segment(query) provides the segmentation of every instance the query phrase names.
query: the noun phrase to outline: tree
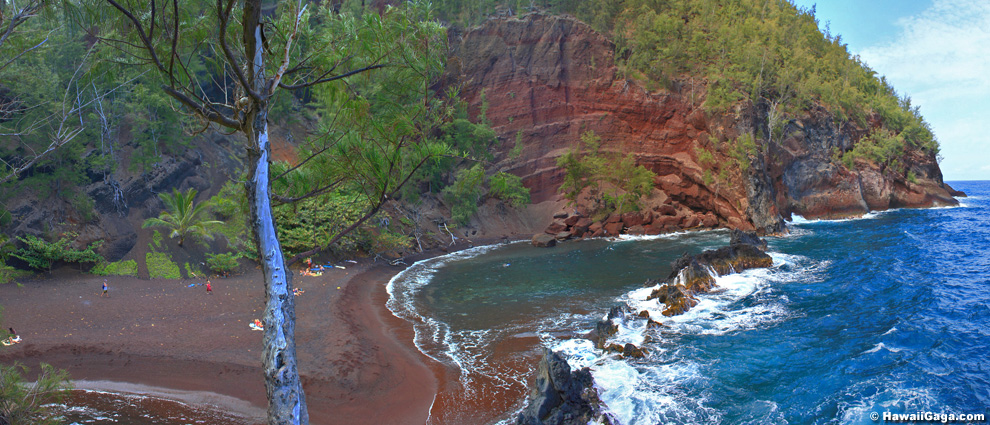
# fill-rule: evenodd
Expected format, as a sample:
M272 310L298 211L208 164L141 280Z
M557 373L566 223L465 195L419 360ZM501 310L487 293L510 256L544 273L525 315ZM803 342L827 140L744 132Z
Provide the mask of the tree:
M169 238L179 237L178 245L182 246L185 236L189 234L212 241L212 228L224 223L221 221L205 219L207 210L205 203L194 204L194 199L198 192L194 189L190 188L185 194L174 188L172 194L163 193L158 195L167 208L156 218L149 218L143 223L142 228L155 227L164 227L171 230Z
M72 241L77 235L73 234L62 235L56 242L50 242L32 235L17 238L25 246L16 250L12 255L28 263L29 267L40 270L46 270L50 273L53 265L60 261L71 263L100 263L105 259L95 251L101 245L103 241L96 241L83 250L70 248Z
M18 67L25 59L40 55L29 55L49 43L55 31L21 30L34 25L25 25L49 9L50 0L28 0L19 2L0 2L0 83L4 88L4 93L0 98L0 136L17 142L18 149L16 154L8 153L0 160L0 184L15 178L74 139L83 129L72 121L85 104L78 97L70 94L68 88L62 93L47 80L50 90L45 93L51 96L36 95L29 99L19 95L18 86L25 87L24 80L35 74L25 73ZM82 66L80 63L68 85L72 87ZM30 138L43 140L25 140ZM13 83L6 80L18 81Z
M71 387L67 380L69 375L63 370L58 370L47 364L41 363L41 372L34 383L27 383L22 374L29 372L27 368L18 364L10 366L0 364L0 424L7 425L53 425L61 423L61 417L58 411L62 401L68 396L67 392Z
M581 135L581 147L568 151L558 159L557 165L565 170L564 180L560 189L569 200L575 201L585 188L591 187L589 194L595 202L595 215L604 215L613 211L620 213L639 209L638 201L652 190L655 174L641 165L637 166L634 157L630 154L623 156L617 153L602 152L600 144L600 137L590 130Z
M68 395L71 385L68 381L68 374L63 370L58 370L47 364L41 364L41 372L33 384L25 382L23 374L29 371L24 366L17 364L8 366L0 364L0 425L53 425L61 423L59 412L61 403ZM5 339L9 337L5 329L0 326L0 339Z
M123 61L153 70L167 95L209 124L246 135L249 170L246 184L255 240L262 265L266 290L265 326L263 362L269 399L268 418L270 424L308 424L308 414L296 362L294 336L295 316L288 263L284 258L273 219L270 186L269 113L278 93L284 90L319 91L321 86L389 65L415 65L418 49L444 45L436 24L414 25L407 19L399 19L392 43L377 40L363 41L362 35L349 30L340 34L314 31L335 18L326 1L321 17L310 15L304 1L278 3L273 16L262 18L263 1L257 0L184 3L180 9L178 1L104 0L111 8L95 7L85 8L88 19L102 22L100 39L125 53ZM404 154L426 139L411 137L412 130L397 137L370 145L331 142L300 161L301 165L334 148L358 167L350 171L372 202L368 215L344 230L348 233L366 220L411 176L418 166L406 167ZM365 15L362 27L372 36L388 28L379 15ZM297 200L333 189L346 180L332 177L322 186L287 201ZM426 63L427 67L416 71L430 76L436 67ZM402 128L420 130L415 123L407 120ZM344 94L347 88L337 83L335 93ZM376 125L368 125L367 133L374 133ZM428 90L431 82L425 81L422 90ZM426 163L429 151L418 162ZM411 31L400 31L403 24Z

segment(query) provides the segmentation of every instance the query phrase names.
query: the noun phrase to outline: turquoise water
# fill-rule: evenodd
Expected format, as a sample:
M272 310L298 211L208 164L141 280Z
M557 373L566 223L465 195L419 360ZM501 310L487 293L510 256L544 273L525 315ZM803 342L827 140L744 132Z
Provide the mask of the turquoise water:
M423 352L457 371L464 394L451 397L465 399L464 410L433 418L433 423L494 423L508 419L520 406L539 346L564 350L573 366L590 366L607 406L623 424L689 423L873 423L870 413L986 413L990 400L990 231L990 183L962 182L953 185L971 195L961 207L881 212L851 221L794 221L789 236L769 239L774 267L718 278L720 291L703 297L700 304L682 317L662 318L656 305L645 301L644 280L668 275L669 263L683 252L695 253L727 242L725 232L710 232L621 241L588 241L564 244L554 249L536 249L523 244L481 248L417 264L390 283L390 309L417 326L417 344ZM626 318L616 342L633 342L650 350L647 359L630 361L598 353L580 336L618 302L649 311L667 327L646 331L643 319ZM467 401L481 397L496 400L491 410L483 412Z

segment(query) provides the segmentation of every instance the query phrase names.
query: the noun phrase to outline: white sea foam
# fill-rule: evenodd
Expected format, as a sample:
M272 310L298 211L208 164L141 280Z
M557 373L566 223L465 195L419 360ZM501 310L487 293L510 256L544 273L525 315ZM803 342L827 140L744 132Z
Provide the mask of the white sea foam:
M866 354L878 352L882 350L886 350L890 352L895 353L902 351L902 349L894 347L890 347L886 346L882 341L869 350L866 351L862 354Z
M590 367L604 403L623 425L667 423L712 423L721 421L721 413L707 406L704 394L692 393L691 388L705 387L694 381L710 379L703 375L698 364L679 355L676 349L670 349L661 344L645 344L649 352L647 361L626 360L594 348L592 342L580 338L557 342L552 348L565 354L573 368ZM771 253L773 267L716 277L716 289L711 293L699 295L697 305L684 314L671 317L662 316L658 301L644 301L657 286L633 289L617 299L630 306L634 314L613 321L618 325L618 333L608 341L621 344L629 341L641 347L647 333L646 322L634 316L636 312L647 310L652 318L664 324L663 333L692 334L722 334L767 326L788 317L787 298L774 292L773 286L820 280L830 263L813 261L805 257L780 253ZM767 418L780 416L776 404L765 400L762 410Z
M835 219L809 219L797 214L792 214L792 219L788 224L798 225L824 223L838 223L859 220L863 220L876 218L881 215L899 210L898 208L881 211L871 211L866 213L861 216Z
M475 374L497 377L501 374L489 370L486 353L491 351L477 348L489 341L489 330L452 331L448 324L430 317L426 317L419 313L414 305L414 295L431 282L437 271L451 262L465 260L491 252L503 245L487 245L472 248L441 256L418 261L393 277L386 286L389 296L387 307L397 317L405 319L412 323L415 331L414 342L419 351L438 362L454 366L460 371L460 377L466 392L472 391L471 381Z
M616 242L646 241L665 239L665 240L676 239L687 236L694 236L704 234L717 234L726 232L722 229L706 229L704 230L681 231L656 235L636 235L622 234L613 237L609 237L609 240Z
M927 389L917 388L903 388L903 382L895 382L885 381L881 383L858 383L844 392L836 403L840 423L873 423L866 421L871 413L888 411L897 413L910 412L932 411L933 407L939 405L936 399ZM834 401L826 400L826 404Z

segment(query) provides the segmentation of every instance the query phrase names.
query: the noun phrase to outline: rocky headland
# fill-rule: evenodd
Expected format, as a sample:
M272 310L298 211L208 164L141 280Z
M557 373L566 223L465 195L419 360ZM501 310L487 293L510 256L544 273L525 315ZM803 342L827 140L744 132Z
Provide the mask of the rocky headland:
M957 192L943 182L935 153L915 147L904 152L902 170L860 159L848 168L836 155L849 151L881 120L874 115L865 126L839 118L817 105L782 123L772 138L767 104L742 101L723 113L702 110L708 85L701 79L674 82L672 90L649 90L639 81L628 77L617 67L611 40L574 18L534 13L521 17L496 17L454 39L448 84L462 84L461 96L469 102L473 116L483 113L504 142L497 148L496 167L522 177L535 203L560 199L558 191L565 173L556 160L580 143L580 133L594 130L603 150L634 155L636 162L655 173L654 189L637 216L609 216L591 221L588 206L579 199L574 209L579 213L552 220L545 232L556 236L568 231L571 236L605 236L619 233L648 234L696 228L729 228L773 234L784 230L784 221L796 214L809 218L840 218L893 208L954 205ZM755 135L755 149L743 158L735 157L729 146L742 135Z

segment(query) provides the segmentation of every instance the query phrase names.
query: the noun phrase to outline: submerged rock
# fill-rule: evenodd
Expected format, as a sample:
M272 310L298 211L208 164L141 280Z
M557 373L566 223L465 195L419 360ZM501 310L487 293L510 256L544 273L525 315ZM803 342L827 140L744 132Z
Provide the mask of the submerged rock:
M516 425L585 425L591 422L606 424L616 423L604 410L589 369L585 368L571 372L570 366L559 354L545 348L536 372L536 380L531 386L526 406L517 417Z

